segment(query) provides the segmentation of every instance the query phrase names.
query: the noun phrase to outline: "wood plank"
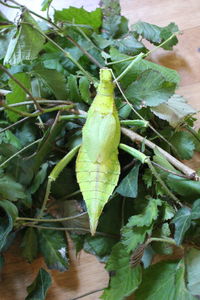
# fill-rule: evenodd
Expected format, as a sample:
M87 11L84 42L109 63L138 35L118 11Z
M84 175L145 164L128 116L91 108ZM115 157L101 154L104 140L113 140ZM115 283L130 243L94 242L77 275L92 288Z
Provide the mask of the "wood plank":
M67 271L62 273L58 271L51 271L53 282L46 298L48 300L69 300L94 290L104 288L108 282L108 275L104 268L104 264L98 262L94 256L81 251L80 255L76 259L74 249L70 248L70 269ZM16 243L14 244L5 255L6 263L1 275L0 288L0 300L20 300L25 299L27 294L26 289L33 281L41 267L46 268L45 264L42 258L38 258L31 264L27 263L20 255L20 249ZM100 292L87 296L82 299L93 300L98 299L102 292Z
M199 42L200 34L200 26L189 29L183 31L183 34L178 36L179 43L175 46L173 51L167 51L160 49L151 54L151 60L157 63L170 68L177 70L181 77L180 86L184 86L194 84L200 82L200 46Z
M144 0L140 1L120 0L122 8L122 13L129 19L131 24L136 22L140 20L163 26L167 25L171 22L177 23L181 30L182 30L194 27L199 26L200 14L200 1L198 0L164 0L161 1L157 0Z

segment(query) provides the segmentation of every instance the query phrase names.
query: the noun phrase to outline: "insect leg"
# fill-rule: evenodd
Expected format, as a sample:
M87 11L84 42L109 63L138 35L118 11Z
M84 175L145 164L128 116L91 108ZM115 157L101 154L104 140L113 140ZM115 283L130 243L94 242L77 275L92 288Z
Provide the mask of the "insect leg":
M59 175L62 171L73 158L76 154L78 151L80 147L80 145L79 145L75 147L72 150L64 156L53 169L48 177L48 179L46 191L44 199L43 204L39 213L39 217L41 217L46 207L46 203L47 203L51 188L51 186L52 182L56 180Z

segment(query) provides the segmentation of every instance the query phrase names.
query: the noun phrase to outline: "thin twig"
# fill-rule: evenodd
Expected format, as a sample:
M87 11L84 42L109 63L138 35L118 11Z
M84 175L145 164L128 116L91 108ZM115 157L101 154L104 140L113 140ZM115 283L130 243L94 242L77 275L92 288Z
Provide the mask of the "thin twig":
M6 131L7 130L8 130L20 124L29 119L29 117L24 117L26 118L21 119L10 125L6 127L1 130L0 129L0 134Z
M48 219L44 219L46 218L42 219L36 218L22 217L18 217L17 216L16 221L25 221L42 222L61 222L70 220L78 218L82 216L87 215L87 212L84 212L73 216L63 217L64 218Z
M42 112L43 110L32 94L20 81L7 70L4 66L0 64L0 69L4 72L19 86L25 91L34 102L34 103L36 106L38 110Z
M188 176L188 178L192 180L199 181L200 179L195 170L192 169L181 162L164 150L152 142L143 137L136 133L126 128L121 127L123 128L121 128L122 133L132 140L133 142L137 141L144 144L153 150L157 148L162 155L174 166L183 173Z
M0 169L1 168L14 158L29 148L34 145L38 143L43 139L41 138L31 143L22 149L17 152L11 156L0 165Z
M177 176L180 177L188 179L191 179L189 176L178 173L175 172L168 169L153 161L151 161L151 163L162 170L166 172Z
M13 6L6 3L7 2L0 1L0 5L1 4L5 6L10 8L19 9L19 7L17 6Z
M64 104L69 105L73 103L69 101L59 100L38 100L36 101L40 104ZM15 107L27 105L34 104L34 101L22 101L24 102L19 102L7 105L7 106L11 107ZM0 107L0 111L2 111L6 109L6 107Z
M102 287L104 288L99 289L89 292L77 297L69 299L72 300L77 300L85 297L98 292L103 290L107 287Z
M63 231L81 231L85 232L90 233L90 229L75 227L54 227L46 226L36 225L31 223L27 223L22 226L32 227L40 229L54 230ZM103 232L96 232L97 235L105 236L107 237L118 238L118 236Z
M63 110L68 110L74 107L74 105L73 104L69 105L65 105L55 106L51 108L44 109L41 111L36 111L33 113L29 113L15 109L13 106L3 104L2 106L6 109L7 109L18 114L22 116L33 117L37 117L41 115L46 113L51 112L58 110L58 111Z
M78 48L89 58L92 63L96 64L99 68L103 68L103 65L100 64L89 52L82 47L74 40L69 36L67 36L69 35L65 36L70 42Z

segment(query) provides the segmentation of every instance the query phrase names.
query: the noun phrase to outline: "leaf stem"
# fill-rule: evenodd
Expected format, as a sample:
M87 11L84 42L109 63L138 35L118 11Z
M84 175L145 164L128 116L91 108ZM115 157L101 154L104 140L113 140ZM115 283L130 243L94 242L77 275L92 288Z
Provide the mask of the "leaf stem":
M20 81L7 70L4 66L0 64L0 69L5 73L19 86L27 93L25 94L28 94L31 99L32 99L38 110L42 112L43 110L32 94Z
M22 217L18 217L17 216L16 221L33 221L34 223L37 222L61 222L70 220L78 218L82 216L87 215L87 212L85 212L72 216L65 217L61 218L52 219L48 219L42 218L44 219L36 218Z
M31 143L22 149L17 152L11 156L0 165L0 169L1 168L7 164L7 163L20 154L29 148L38 143L43 139L41 138Z
M182 207L183 206L181 202L179 200L169 189L165 183L162 179L158 172L156 170L151 162L151 160L149 159L146 161L152 173L155 177L157 180L161 185L163 189L166 193L167 194L178 204Z

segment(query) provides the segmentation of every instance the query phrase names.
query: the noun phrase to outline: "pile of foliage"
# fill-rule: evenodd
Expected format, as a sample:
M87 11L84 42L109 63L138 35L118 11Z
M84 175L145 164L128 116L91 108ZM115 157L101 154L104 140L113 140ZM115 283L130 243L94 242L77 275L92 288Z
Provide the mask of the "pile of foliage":
M44 257L47 268L65 271L70 267L65 231L67 231L75 246L77 253L82 249L97 256L99 260L106 263L106 268L110 273L109 285L103 292L101 299L118 300L124 299L134 292L136 300L163 299L194 299L200 294L200 253L199 249L200 213L200 184L198 174L180 161L192 159L194 152L200 150L200 134L193 129L195 111L182 96L174 94L180 79L177 72L149 61L148 56L157 48L172 50L177 41L178 28L173 22L164 28L144 22L138 22L128 27L128 20L120 14L120 7L118 1L104 0L96 11L88 12L81 8L72 7L54 11L53 20L48 15L51 0L43 1L42 10L47 11L47 19L13 1L0 2L8 7L16 8L20 16L15 24L0 15L0 90L1 94L0 123L0 269L4 267L4 254L16 239L21 240L22 256L30 263L40 255ZM122 128L121 141L141 151L151 159L151 165L144 164L123 151L119 151L121 170L119 183L101 215L96 235L91 237L85 205L76 180L74 159L67 165L54 183L46 207L44 201L48 176L53 168L63 156L81 142L81 133L87 111L94 98L99 78L99 70L102 66L112 68L116 84L115 94L116 104L121 122L127 128ZM37 277L28 290L27 299L45 299L45 295L51 283L51 274L44 269L40 269ZM140 122L127 125L126 120L141 119L145 127L140 127ZM162 254L163 261L159 262L155 258ZM178 250L179 259L171 259ZM147 49L146 44L151 45L151 50Z

